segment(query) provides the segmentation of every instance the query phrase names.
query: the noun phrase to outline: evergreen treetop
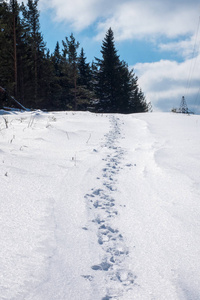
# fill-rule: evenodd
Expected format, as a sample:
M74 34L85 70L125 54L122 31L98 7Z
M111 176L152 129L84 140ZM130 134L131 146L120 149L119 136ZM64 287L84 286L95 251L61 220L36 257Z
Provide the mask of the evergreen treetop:
M119 56L115 47L113 30L110 27L102 43L102 50L101 48L102 59L96 58L96 69L94 72L95 76L95 89L99 100L97 106L98 111L108 112L129 113L142 111L146 111L146 107L144 104L146 103L145 98L141 90L140 91L137 82L137 78L133 72L133 70L129 71L128 66L124 61L121 61Z

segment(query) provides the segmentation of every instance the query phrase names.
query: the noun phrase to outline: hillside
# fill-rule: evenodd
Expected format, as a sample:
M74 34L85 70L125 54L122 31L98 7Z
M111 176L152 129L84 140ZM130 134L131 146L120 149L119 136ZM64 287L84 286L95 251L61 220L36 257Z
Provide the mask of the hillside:
M200 294L200 145L200 116L165 113L154 113L123 115L104 115L85 112L57 112L47 113L39 111L23 113L17 112L5 115L1 111L0 120L0 161L1 167L0 178L1 190L0 213L0 262L0 300L106 300L110 299L133 300L200 300Z

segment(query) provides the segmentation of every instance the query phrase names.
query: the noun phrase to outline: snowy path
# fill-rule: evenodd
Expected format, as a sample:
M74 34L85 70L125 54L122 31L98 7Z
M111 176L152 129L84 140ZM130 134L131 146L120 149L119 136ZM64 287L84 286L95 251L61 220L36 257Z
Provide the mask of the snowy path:
M200 117L168 114L98 115L87 113L48 113L36 112L4 116L7 121L8 129L4 118L0 118L0 162L1 166L0 237L0 300L143 300L200 300L200 294L200 171Z
M119 140L121 137L121 132L120 128L121 123L119 118L112 116L110 117L111 127L109 132L106 136L105 146L107 154L103 161L105 162L105 166L102 170L101 176L97 178L96 186L87 194L85 196L89 210L90 221L85 229L88 230L96 231L98 242L102 251L101 260L91 267L93 271L90 275L84 275L85 278L96 282L96 284L101 283L99 293L105 292L105 296L100 298L103 300L113 299L120 299L123 295L125 291L130 289L134 284L135 276L127 265L128 249L122 235L117 227L113 223L113 219L116 219L118 215L118 211L116 204L115 194L117 190L117 176L121 168L121 161L123 158L124 151L119 145ZM95 273L103 273L98 275Z

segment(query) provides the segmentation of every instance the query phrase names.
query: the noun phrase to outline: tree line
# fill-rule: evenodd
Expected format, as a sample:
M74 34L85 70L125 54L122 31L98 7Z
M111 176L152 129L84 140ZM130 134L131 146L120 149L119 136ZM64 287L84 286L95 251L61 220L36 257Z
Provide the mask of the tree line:
M7 93L0 93L1 107L10 105L9 98L4 95L12 95L25 107L35 109L60 110L89 110L99 112L125 113L146 112L150 110L150 103L147 103L144 95L137 82L138 80L133 70L129 70L128 66L125 61L121 61L119 56L115 47L114 36L112 29L108 30L102 43L101 50L102 58L100 59L95 57L93 63L88 63L84 50L76 40L73 34L65 38L62 42L62 48L58 41L52 54L46 47L40 28L38 5L38 0L28 0L27 4L20 4L15 0L11 0L8 2L3 0L0 4L0 85Z

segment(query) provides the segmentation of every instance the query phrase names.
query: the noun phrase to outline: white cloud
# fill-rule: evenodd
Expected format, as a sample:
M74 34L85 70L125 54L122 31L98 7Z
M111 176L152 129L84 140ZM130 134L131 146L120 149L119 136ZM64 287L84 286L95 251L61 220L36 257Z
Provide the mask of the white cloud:
M115 33L116 40L151 38L155 38L159 36L165 36L169 38L174 38L181 35L190 34L194 31L198 14L196 7L192 5L192 1L184 4L184 2L181 3L173 1L158 1L154 0L150 1L141 0L139 1L125 1L115 9L113 15L105 20L99 23L98 28L100 30L98 37L101 38L102 33L111 26Z
M194 109L194 107L197 103L197 101L199 105L200 99L197 99L198 95L199 88L200 60L200 55L193 59L187 60L181 63L177 63L176 61L162 60L158 62L148 63L140 63L135 65L134 68L136 74L139 78L138 82L140 86L145 94L148 101L151 101L154 110L159 110L170 111L174 107L178 107L180 103L182 96L185 96L187 102L190 109Z
M49 8L53 10L52 16L54 21L68 23L74 31L79 31L83 30L94 23L97 19L103 15L103 11L105 7L103 4L106 0L99 0L101 1L93 0L83 0L85 1L79 0L40 0L41 9L47 9Z
M119 40L149 37L160 35L164 35L168 37L174 37L193 32L196 25L196 20L198 17L198 9L199 5L198 0L193 0L189 1L183 0L172 1L172 0L161 1L157 0L126 0L122 1L118 0L64 0L40 0L39 4L42 9L49 8L53 9L54 14L53 17L57 22L64 22L69 23L72 29L81 31L91 25L98 21L98 38L102 39L109 27L112 27L115 33L115 38Z
M161 43L158 47L160 51L166 51L176 53L186 59L188 59L192 57L198 53L198 46L196 47L194 47L194 37L189 38L191 39L187 39L179 41L172 42L166 43Z
M98 15L94 8L95 3L97 2L94 0L84 0L86 1L79 0L69 0L65 1L61 0L51 0L51 8L55 9L55 18L53 18L57 21L65 21L71 24L72 27L76 30L81 30L85 28L91 24L95 21Z
M196 56L197 56L200 51L200 39L199 41L200 33L200 18L197 30L198 31L194 34L196 35L192 35L188 38L176 41L166 43L162 43L157 47L162 51L174 52L186 59L192 58Z

